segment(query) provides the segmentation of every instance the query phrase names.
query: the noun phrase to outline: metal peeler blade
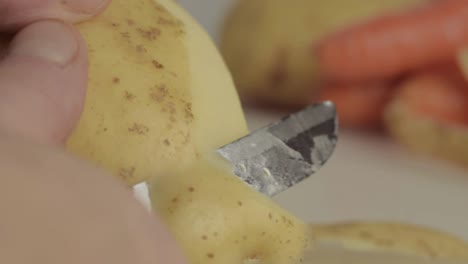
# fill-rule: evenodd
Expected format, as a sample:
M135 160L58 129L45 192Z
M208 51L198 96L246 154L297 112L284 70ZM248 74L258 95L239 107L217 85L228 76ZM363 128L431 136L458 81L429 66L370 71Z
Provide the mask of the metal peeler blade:
M253 132L248 135L218 149L217 152L234 166L234 173L254 189L270 197L274 196L306 179L318 171L328 160L334 151L338 136L338 122L335 105L330 100L321 103L313 104L298 112L292 114L280 120Z

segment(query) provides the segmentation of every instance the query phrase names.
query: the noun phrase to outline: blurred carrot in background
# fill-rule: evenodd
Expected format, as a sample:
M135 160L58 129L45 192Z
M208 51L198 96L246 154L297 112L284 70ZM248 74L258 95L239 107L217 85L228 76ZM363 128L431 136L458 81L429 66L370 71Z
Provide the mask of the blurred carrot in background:
M438 0L424 6L397 13L383 15L364 23L357 24L324 39L318 46L317 52L322 73L324 77L334 80L361 80L387 78L429 65L445 61L449 58L456 56L457 52L463 45L468 43L468 0Z
M334 102L337 108L339 118L340 126L359 128L369 128L373 129L381 127L382 115L386 104L390 98L391 92L393 88L391 82L361 82L363 83L345 84L338 84L328 85L324 87L319 98L316 100L320 101L329 100Z

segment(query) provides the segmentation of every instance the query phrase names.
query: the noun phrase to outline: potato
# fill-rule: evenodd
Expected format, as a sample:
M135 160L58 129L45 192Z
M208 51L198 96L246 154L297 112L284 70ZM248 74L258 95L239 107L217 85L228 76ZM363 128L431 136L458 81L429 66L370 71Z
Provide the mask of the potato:
M465 47L460 53L458 57L459 63L462 69L462 70L465 74L465 76L468 82L468 47Z
M454 264L468 263L468 243L451 235L421 226L393 222L363 222L347 222L316 225L310 225L310 233L315 239L316 246L307 253L304 263L335 264L341 263L345 259L347 264L374 264L378 263L399 264L435 263ZM438 262L423 262L429 259Z
M307 235L307 227L304 223L273 203L268 197L256 192L232 173L232 167L218 158L210 157L202 162L198 162L191 168L182 170L178 173L152 178L149 189L153 208L160 213L188 255L191 264L217 263L222 264L299 264L308 244Z
M412 151L419 154L448 160L464 166L468 163L468 150L466 146L468 143L468 130L466 127L454 124L443 123L435 120L429 116L422 115L413 111L405 103L400 100L393 100L386 108L384 115L384 121L389 135Z
M160 173L191 162L201 155L245 135L247 131L245 120L231 77L222 59L211 40L196 22L171 0L156 1L150 0L113 0L107 10L95 19L78 25L88 45L90 61L89 83L83 116L67 143L68 150L106 169L122 179L129 185L134 185Z
M370 18L387 10L395 10L429 0L294 0L290 1L278 0L239 0L227 18L221 34L221 51L233 76L242 99L246 101L257 100L279 105L292 106L308 104L313 96L314 92L318 87L319 71L317 63L312 52L313 45L324 35L348 25Z

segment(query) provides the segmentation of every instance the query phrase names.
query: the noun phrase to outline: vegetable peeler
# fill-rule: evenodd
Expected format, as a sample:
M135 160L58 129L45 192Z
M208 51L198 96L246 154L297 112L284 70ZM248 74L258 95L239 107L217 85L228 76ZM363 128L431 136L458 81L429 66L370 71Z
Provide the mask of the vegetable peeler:
M217 150L219 154L234 166L234 173L250 186L256 190L268 196L272 197L310 177L318 171L329 159L334 151L338 136L338 120L335 105L329 101L313 104L295 113L289 115L278 121L257 130L244 137L222 147Z

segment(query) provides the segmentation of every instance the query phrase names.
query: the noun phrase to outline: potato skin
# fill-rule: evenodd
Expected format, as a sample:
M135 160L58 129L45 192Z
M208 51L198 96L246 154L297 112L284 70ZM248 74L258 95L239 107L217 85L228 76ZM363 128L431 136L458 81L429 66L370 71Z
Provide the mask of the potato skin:
M468 260L468 242L464 241L458 237L424 226L405 223L388 221L364 221L352 221L321 224L311 224L309 227L310 234L315 238L317 244L322 243L336 244L343 248L364 252L383 251L387 251L401 254L405 256L411 256L415 257L447 260L447 263L466 263ZM314 255L313 250L307 254ZM306 258L305 263L309 263Z
M357 23L380 14L389 10L397 10L431 0L308 0L294 0L290 1L276 0L240 0L232 10L225 22L222 30L220 46L222 53L233 76L241 97L245 101L265 102L271 104L283 106L300 106L310 103L313 94L319 89L320 73L316 56L313 51L315 43L326 35L353 23Z
M241 136L247 132L244 117L231 78L218 53L199 26L172 1L136 0L113 0L107 10L95 19L78 25L88 45L90 64L88 88L84 111L80 121L67 143L68 150L111 172L130 186L134 185L161 173L194 161L201 153L222 145ZM205 108L219 112L223 110L229 114L229 124L226 118L213 116ZM203 130L212 137L208 140L202 136ZM209 68L214 78L206 78L208 70L204 68ZM217 98L210 97L210 89L214 96L225 94Z
M266 196L256 192L238 178L232 174L232 168L222 161L215 158L211 158L198 162L194 166L175 174L169 174L164 177L153 178L150 182L150 194L153 207L162 217L185 250L192 264L218 263L227 264L259 263L280 264L299 264L308 243L307 236L307 227L304 223L276 204ZM245 262L255 260L259 262Z

